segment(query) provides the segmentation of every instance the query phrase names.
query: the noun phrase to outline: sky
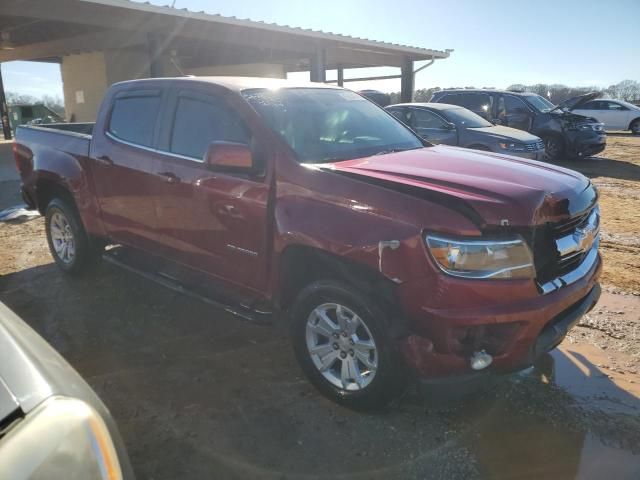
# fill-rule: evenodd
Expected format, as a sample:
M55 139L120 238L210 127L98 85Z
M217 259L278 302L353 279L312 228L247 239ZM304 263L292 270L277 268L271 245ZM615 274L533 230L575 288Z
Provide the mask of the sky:
M637 49L637 35L640 18L640 0L612 0L606 3L586 0L482 0L333 0L313 1L279 0L176 0L174 7L264 21L440 50L454 49L449 59L441 60L416 75L416 88L467 86L505 88L513 84L560 83L572 86L607 86L625 79L640 80L640 54ZM40 96L44 94L63 95L58 65L23 62L10 62L2 65L5 89ZM348 83L349 89L374 88L385 91L400 91L399 79L364 83ZM372 69L370 73L383 74L395 73L395 69ZM364 75L361 70L344 73L346 77ZM173 0L151 0L154 4L169 5Z

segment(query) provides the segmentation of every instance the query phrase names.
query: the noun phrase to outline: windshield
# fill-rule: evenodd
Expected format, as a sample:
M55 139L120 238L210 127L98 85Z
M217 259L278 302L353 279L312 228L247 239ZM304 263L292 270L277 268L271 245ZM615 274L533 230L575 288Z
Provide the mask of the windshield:
M531 95L526 95L526 99L529 104L542 113L546 113L556 108L556 106L548 100L539 95L533 94Z
M286 88L277 90L263 89L254 89L242 91L243 95L274 131L281 135L297 155L299 161L305 163L316 163L338 161L364 157L387 152L420 148L424 146L418 138L393 117L371 102L348 90L317 88Z
M493 124L471 111L464 108L450 108L441 112L447 117L447 119L458 126L469 128L480 128L493 126Z

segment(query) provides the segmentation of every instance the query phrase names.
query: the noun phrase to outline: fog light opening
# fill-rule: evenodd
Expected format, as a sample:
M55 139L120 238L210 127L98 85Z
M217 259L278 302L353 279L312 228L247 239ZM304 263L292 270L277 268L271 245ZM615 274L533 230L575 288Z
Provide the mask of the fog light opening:
M474 352L470 358L470 365L473 370L481 370L489 366L493 362L493 357L487 353L483 350Z

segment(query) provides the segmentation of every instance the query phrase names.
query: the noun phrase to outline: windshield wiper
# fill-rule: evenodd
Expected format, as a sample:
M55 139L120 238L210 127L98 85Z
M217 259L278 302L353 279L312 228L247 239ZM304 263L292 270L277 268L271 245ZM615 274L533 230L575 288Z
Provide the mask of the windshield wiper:
M413 150L417 149L424 148L423 146L418 146L420 147L402 148L383 150L378 152L372 155L373 156L383 155L387 154L400 152L404 151Z

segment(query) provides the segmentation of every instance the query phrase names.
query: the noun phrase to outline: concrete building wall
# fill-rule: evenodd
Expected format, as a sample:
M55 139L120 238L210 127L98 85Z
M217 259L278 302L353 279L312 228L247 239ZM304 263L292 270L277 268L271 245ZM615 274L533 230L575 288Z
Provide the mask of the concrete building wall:
M94 121L101 101L108 86L105 59L103 52L93 52L66 56L62 58L61 69L65 106L67 120L73 120L77 122L89 122Z
M111 84L122 81L150 77L148 54L144 49L119 49L65 56L62 61L61 67L66 115L68 120L79 122L90 122L95 121L101 101L107 89ZM215 75L256 76L274 78L286 78L285 66L259 63L257 64L226 65L198 68L187 70L184 74L199 75ZM177 76L180 74L168 59L162 59L162 67L166 76Z
M260 63L258 64L224 65L206 67L190 69L184 72L187 74L199 76L251 76L273 78L286 78L286 73L284 65L266 64Z
M104 52L107 80L108 85L122 81L135 79L146 78L150 76L148 56L147 52L141 49L121 49L117 50L108 50Z

